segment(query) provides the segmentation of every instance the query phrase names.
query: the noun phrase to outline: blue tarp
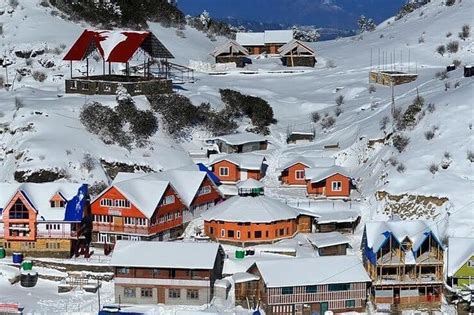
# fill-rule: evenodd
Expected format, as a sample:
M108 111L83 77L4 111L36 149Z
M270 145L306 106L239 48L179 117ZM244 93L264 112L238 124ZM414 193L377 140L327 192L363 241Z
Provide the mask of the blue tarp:
M78 190L77 195L67 202L64 221L76 221L81 222L86 204L88 192L88 186L84 183Z
M207 174L213 182L217 185L221 185L221 183L219 179L213 172L209 170L209 168L202 163L197 163L197 167L198 166L200 171L203 171L207 173Z

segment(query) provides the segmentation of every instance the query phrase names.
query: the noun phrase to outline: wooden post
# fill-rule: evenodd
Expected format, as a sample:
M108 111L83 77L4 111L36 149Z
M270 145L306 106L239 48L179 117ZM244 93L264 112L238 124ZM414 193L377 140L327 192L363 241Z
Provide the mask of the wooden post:
M110 77L111 74L111 62L108 62L109 66L108 64L108 73Z
M106 73L105 66L105 60L103 57L103 73L104 77Z
M86 77L89 78L89 62L87 57L86 60Z
M70 76L71 80L73 76L72 65L72 60L70 60Z

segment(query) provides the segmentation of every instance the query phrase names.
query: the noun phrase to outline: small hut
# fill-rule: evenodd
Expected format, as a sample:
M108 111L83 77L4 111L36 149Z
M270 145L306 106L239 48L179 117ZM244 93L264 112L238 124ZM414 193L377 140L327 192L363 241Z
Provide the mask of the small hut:
M252 62L247 57L249 54L248 50L234 40L230 40L220 46L216 47L214 51L210 54L215 58L215 63L228 63L235 62L238 67L243 67L247 64Z
M407 73L400 71L378 70L371 70L369 74L369 83L376 83L382 85L389 86L393 86L400 85L411 82L416 80L419 74L411 73Z
M172 82L169 78L167 60L174 57L153 33L146 31L142 32L134 31L103 31L85 30L72 46L63 59L70 62L71 78L65 81L65 87L66 93L94 94L115 94L119 85L124 86L131 95L145 94L148 90L160 91L164 93L172 92ZM102 60L102 75L90 75L89 59L96 52ZM73 61L86 62L86 71L79 76L73 76ZM115 62L126 66L122 73L113 73L112 66ZM131 66L130 61L139 57L143 57L143 63ZM157 71L149 70L152 65L158 65ZM140 72L144 73L140 75L132 75L132 72Z
M288 67L303 66L310 67L314 67L316 63L316 55L314 50L299 40L294 39L277 49L281 57L283 65Z

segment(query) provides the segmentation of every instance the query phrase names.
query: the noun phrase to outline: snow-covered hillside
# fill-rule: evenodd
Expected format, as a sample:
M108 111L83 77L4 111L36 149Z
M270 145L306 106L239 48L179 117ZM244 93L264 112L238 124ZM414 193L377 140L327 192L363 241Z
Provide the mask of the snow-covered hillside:
M449 225L451 235L464 236L474 233L473 166L466 153L474 148L472 124L474 117L472 103L474 88L473 78L464 78L460 69L449 73L449 78L443 81L435 78L435 73L441 71L456 58L465 64L474 63L473 35L464 41L457 38L463 24L473 24L474 1L458 1L453 7L446 7L441 0L433 1L398 21L391 19L381 24L376 31L351 38L313 44L318 56L317 68L291 73L268 70L283 70L278 59L254 60L252 75L231 71L225 75L214 76L204 73L196 74L196 83L183 85L178 91L191 98L196 105L206 100L216 107L221 106L218 89L227 88L262 97L273 107L278 123L271 127L273 149L269 154L270 171L265 181L270 187L277 183L276 168L289 156L296 154L336 156L338 164L348 167L357 179L363 201L362 211L365 219L385 216L399 198L403 208L417 209L414 214L401 210L401 215L435 217L444 225L448 210L451 215ZM11 13L7 0L0 0L0 23L4 25L0 49L15 63L8 68L10 81L15 75L15 69L22 68L44 71L49 76L42 84L27 75L9 91L0 90L0 181L13 181L15 171L35 171L41 169L63 169L68 180L93 183L108 180L98 160L133 164L153 169L170 168L192 163L184 149L160 130L146 147L130 151L115 145L105 145L98 137L87 132L78 119L81 106L86 102L97 101L112 105L116 103L114 97L64 94L64 78L69 75L69 65L60 61L65 47L69 47L86 26L66 21L35 1L24 1ZM384 116L390 117L391 89L378 85L375 92L369 93L368 75L371 68L377 66L379 54L396 55L394 69L419 73L417 81L395 87L396 106L405 110L419 92L426 104L433 103L436 111L426 113L417 126L402 133L411 139L404 152L398 153L387 136L391 131L391 121L384 132L379 126ZM151 29L176 57L177 63L186 64L193 61L211 62L209 52L224 39L212 42L202 33L187 28L184 38L176 36L176 30L151 23ZM322 129L320 123L313 124L309 116L314 111L335 116L335 97L344 95L343 112L336 119L335 125L327 130ZM285 142L287 129L310 130L315 127L317 140L312 144L287 146ZM15 56L15 51L29 49L47 48L46 53L34 58L30 67L27 60ZM459 40L459 51L441 56L436 51L436 47L452 40ZM91 154L98 166L90 173L80 165L85 154ZM450 166L433 174L428 169L431 163L440 164L448 151ZM339 143L340 151L322 151L324 144ZM144 97L135 97L139 108L148 108L149 104ZM46 69L38 63L40 59L52 60L56 65ZM437 126L433 140L427 140L423 134ZM396 171L401 162L406 167L404 172ZM449 82L451 87L445 92L445 82ZM195 138L194 145L199 146L199 141Z

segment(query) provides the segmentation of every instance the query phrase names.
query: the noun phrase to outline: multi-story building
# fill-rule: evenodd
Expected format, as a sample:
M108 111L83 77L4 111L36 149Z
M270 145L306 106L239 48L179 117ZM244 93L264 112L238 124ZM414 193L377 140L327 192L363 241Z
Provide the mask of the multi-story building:
M453 237L448 239L447 262L447 283L454 288L462 290L467 290L474 285L474 238L463 238Z
M164 303L162 304L199 305L210 303L214 294L214 282L222 277L223 262L225 255L221 246L215 243L193 242L138 242L121 240L116 242L110 265L114 267L115 279L115 303L148 304Z
M308 195L317 197L336 198L349 198L352 188L352 181L348 171L339 166L332 166L330 167L318 167L310 168L305 170L305 177Z
M362 241L362 248L365 267L373 282L372 293L375 303L392 304L431 303L440 301L443 287L443 266L444 248L441 242L436 223L432 221L416 220L399 220L397 221L374 221L366 223Z
M18 184L0 183L0 245L6 249L7 253L22 252L30 256L39 256L70 257L74 252L79 242L81 223L88 198L86 185L62 183L28 183Z
M335 162L333 158L314 158L299 156L289 160L281 166L281 173L279 178L284 185L295 186L301 186L305 187L307 185L305 173L306 169L317 167L329 167L333 166Z

